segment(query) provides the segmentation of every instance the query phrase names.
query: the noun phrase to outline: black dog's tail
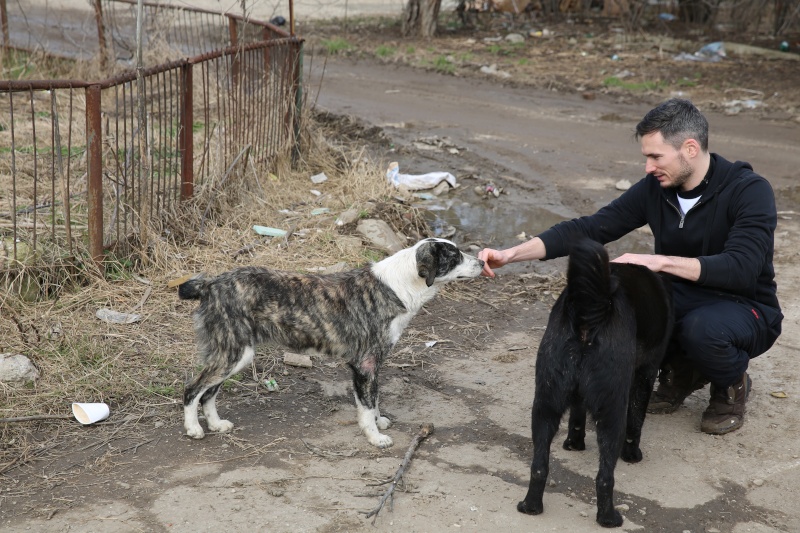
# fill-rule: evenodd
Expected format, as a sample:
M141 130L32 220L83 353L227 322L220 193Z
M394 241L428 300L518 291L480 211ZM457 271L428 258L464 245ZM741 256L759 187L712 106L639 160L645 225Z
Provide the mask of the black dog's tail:
M195 276L178 286L178 295L180 299L202 299L207 292L208 280L201 274L196 276Z
M580 339L587 343L592 342L597 332L607 321L611 307L611 296L614 288L610 274L609 259L607 252L601 244L583 237L575 243L570 251L567 275L566 307L573 326Z

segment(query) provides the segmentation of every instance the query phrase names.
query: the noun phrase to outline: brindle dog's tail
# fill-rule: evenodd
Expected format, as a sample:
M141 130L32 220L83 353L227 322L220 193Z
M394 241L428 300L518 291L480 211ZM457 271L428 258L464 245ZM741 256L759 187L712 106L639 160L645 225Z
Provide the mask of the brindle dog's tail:
M178 295L180 299L202 299L207 292L208 280L202 275L197 275L178 286Z
M567 276L566 306L568 315L578 337L585 343L591 343L599 330L603 328L608 319L612 304L612 297L616 284L610 275L609 258L605 249L600 243L582 237L571 247Z

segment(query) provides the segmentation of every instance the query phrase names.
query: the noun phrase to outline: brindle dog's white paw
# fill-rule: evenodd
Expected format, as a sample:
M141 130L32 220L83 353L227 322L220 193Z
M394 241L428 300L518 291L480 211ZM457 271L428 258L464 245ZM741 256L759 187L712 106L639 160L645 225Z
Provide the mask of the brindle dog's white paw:
M377 427L382 430L384 430L390 427L391 425L391 420L385 417L381 416L379 416L376 421Z
M201 426L198 423L196 426L186 427L186 434L190 437L194 439L200 439L204 438L204 432Z
M231 431L235 425L233 423L227 420L220 420L213 424L210 421L208 424L209 430L221 433L225 433Z
M381 434L379 433L373 437L369 439L370 443L375 446L381 448L387 448L392 446L393 442L391 438L387 435Z

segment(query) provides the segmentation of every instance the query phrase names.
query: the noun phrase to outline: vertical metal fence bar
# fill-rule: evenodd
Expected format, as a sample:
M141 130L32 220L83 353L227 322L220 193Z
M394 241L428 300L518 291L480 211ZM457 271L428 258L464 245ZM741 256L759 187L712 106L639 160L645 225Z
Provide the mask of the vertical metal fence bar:
M120 150L120 119L121 115L120 110L120 85L114 86L114 125L113 138L115 184L117 192L115 202L115 209L118 214L115 225L116 241L120 243L120 229L125 227L126 221L124 203L127 186L124 176L124 158L121 165L120 159L125 157L125 150ZM122 106L123 120L123 130L124 128L124 115L125 105ZM124 83L122 89L124 95ZM123 147L125 142L123 138Z
M193 66L190 62L182 67L181 100L181 107L179 131L180 145L180 197L182 201L192 197L194 184L193 169Z
M154 146L151 146L151 151L157 160L153 166L153 170L157 172L157 176L154 176L155 186L153 188L154 200L151 212L151 216L158 214L163 207L164 197L167 150L164 133L166 126L167 111L164 100L165 99L164 82L167 74L163 72L152 77L156 87L150 97L157 109L156 114L156 119L154 122L157 128L152 129L153 141Z
M273 153L272 146L274 135L274 131L273 116L275 108L274 95L275 91L274 84L274 67L281 51L278 47L274 47L270 53L270 64L266 76L265 84L267 88L267 100L269 107L267 121L267 140L266 147L271 157Z
M122 162L118 177L122 181L123 185L121 193L124 207L127 211L132 202L132 186L133 182L129 177L129 168L128 163L130 155L127 142L128 136L128 122L127 124L128 107L126 101L128 83L122 83L121 90L117 90L118 100L120 97L119 93L121 92L122 108L121 121L122 119L122 130L121 141L122 147L120 150L120 137L118 132L117 137L116 148L118 164L119 166L119 159L122 158ZM122 227L127 235L127 215L122 220ZM115 128L119 133L119 116Z
M293 49L295 53L293 83L293 94L294 98L293 107L294 123L292 144L293 146L293 157L295 162L299 160L300 156L300 134L302 101L303 79L303 44L299 41L293 41Z
M142 135L139 129L146 126L139 121L136 97L138 90L131 82L129 89L130 108L131 138L131 159L132 163L131 168L131 178L133 194L133 199L131 206L135 213L140 213L144 201L142 189L142 174L143 170L142 151L141 143ZM136 230L133 218L131 221L131 231Z
M175 162L175 147L173 143L175 136L172 132L177 132L178 125L177 118L177 111L174 107L174 103L172 98L173 92L173 77L174 69L170 69L165 75L165 83L163 88L164 94L165 107L167 112L164 122L167 127L161 134L162 142L166 147L166 153L164 157L166 170L163 181L164 185L164 197L162 203L165 210L169 208L172 204L172 198L175 193L173 185Z
M272 140L272 112L274 105L272 101L273 95L272 79L273 77L273 66L275 61L276 47L269 47L269 62L264 74L264 82L265 92L264 99L266 103L265 128L265 149L270 157L272 156L271 144Z
M272 46L264 46L264 67L261 73L261 102L262 108L261 112L262 118L261 125L261 148L264 152L265 159L272 155L269 148L269 96L271 92L269 80L270 78L272 50ZM262 37L265 41L269 39L272 33L267 27L263 31Z
M55 188L56 182L56 158L60 156L60 148L58 155L55 151L59 148L57 145L57 111L55 102L57 91L52 89L50 96L51 111L50 121L51 119L51 150L50 171L51 199L50 204L51 216L51 238L55 243L56 207L56 192Z
M223 98L220 92L222 84L227 82L228 78L227 73L224 77L220 75L219 68L221 63L227 60L227 56L224 56L214 61L217 68L215 86L217 91L216 98L216 104L218 116L218 128L224 131L218 133L222 150L220 157L222 168L226 165L227 154L230 150L230 136L222 134L227 130L227 118L226 110L229 105L229 98Z
M144 127L147 141L145 148L145 157L143 174L141 178L147 185L147 198L144 199L147 203L147 212L146 217L152 216L153 212L155 188L153 181L155 167L153 160L153 148L154 140L153 136L154 120L154 107L156 104L153 97L153 79L148 76L145 79L145 90L147 111L144 125L140 124L140 127ZM142 223L147 223L149 220L139 220L141 232Z
M210 69L211 65L207 62L202 62L200 65L203 83L201 83L203 100L202 105L204 121L203 141L203 150L198 177L203 181L207 181L208 169L208 162L210 147L210 139L212 132L216 127L216 125L212 125L211 121L210 90Z
M167 80L168 87L165 97L167 108L169 111L168 128L163 135L169 148L167 162L167 173L164 180L165 186L165 199L164 201L165 209L170 209L178 190L176 187L176 168L177 146L176 141L179 134L179 109L176 109L173 97L175 88L174 85L174 79L175 69L171 69L168 73Z
M290 48L285 47L284 61L281 78L282 82L280 94L280 99L282 107L282 113L283 121L281 138L288 137L292 131L292 122L291 111L289 107L289 96L293 82L294 76L293 70L294 66L293 56Z
M32 249L35 253L37 249L37 241L38 235L37 226L38 218L37 207L39 203L38 192L38 145L37 141L38 137L36 133L36 116L34 102L34 94L32 86L29 90L30 106L30 113L32 129L33 145L32 150L34 174L33 185L33 203L32 207L33 224Z
M71 209L71 178L72 156L72 140L73 122L74 90L71 86L69 89L69 108L68 123L67 146L67 159L64 196L63 201L66 230L66 238L68 243L70 255L74 255L72 234Z
M133 82L126 84L128 94L126 108L130 112L126 122L128 130L125 137L127 147L126 160L126 169L130 190L129 207L133 212L131 216L139 212L141 201L140 184L138 180L138 174L137 169L140 161L138 144L140 137L136 126L135 99L135 91ZM126 216L126 224L130 225L129 231L135 231L134 218L129 219Z
M99 85L93 85L86 88L86 128L88 176L87 181L87 196L89 215L88 227L89 237L89 252L92 258L100 264L103 258L103 218L102 185L102 142L101 119L101 89Z
M281 46L277 57L273 65L277 75L273 80L273 89L274 93L273 104L273 121L272 125L274 129L273 134L272 149L277 150L279 140L283 135L282 127L283 121L283 83L286 76L285 74L286 52L285 46Z
M17 242L18 236L17 213L17 190L16 153L17 152L14 122L14 113L13 92L9 92L10 122L11 144L11 163L12 185L11 217L12 221L13 258L17 260Z

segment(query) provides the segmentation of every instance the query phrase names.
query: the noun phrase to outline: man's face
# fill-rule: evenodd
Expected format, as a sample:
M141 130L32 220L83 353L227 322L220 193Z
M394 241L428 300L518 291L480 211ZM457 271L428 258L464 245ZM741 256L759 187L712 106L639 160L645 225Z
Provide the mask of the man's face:
M662 188L672 188L677 187L684 188L694 172L693 168L689 163L684 152L685 142L680 150L665 142L661 132L655 132L641 137L641 150L646 159L645 173L654 175L658 180Z

